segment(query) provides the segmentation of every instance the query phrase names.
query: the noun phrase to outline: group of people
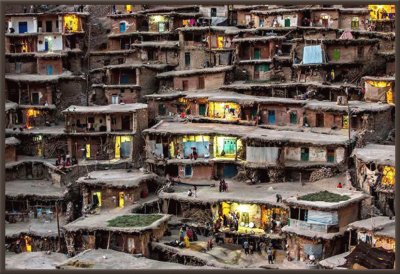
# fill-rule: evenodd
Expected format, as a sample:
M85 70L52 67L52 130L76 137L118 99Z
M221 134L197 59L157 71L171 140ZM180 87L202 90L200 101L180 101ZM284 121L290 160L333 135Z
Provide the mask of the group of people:
M194 196L193 197L197 198L197 186L194 185L193 188L193 193L191 188L190 190L189 188L188 192L188 196L190 197Z
M252 244L250 244L248 240L245 240L243 243L243 247L245 254L246 255L253 254L255 250L257 250L261 251L260 249L261 245L257 245L260 247L258 248L257 248ZM272 245L270 244L265 250L267 254L268 263L270 264L274 264L274 250L272 249ZM265 246L265 243L264 244Z
M195 241L197 241L198 238L196 232L189 227L182 226L179 231L179 241L178 245L183 248L184 247L189 248L190 246L190 242Z
M222 228L220 227L229 227L231 230L238 231L239 226L240 214L239 212L231 212L228 216L225 214L223 214L221 218L221 215L214 224L214 232L217 233L220 231L218 230Z
M224 179L221 179L219 185L219 192L227 192L228 190L228 185Z
M75 156L71 157L68 155L62 154L64 155L59 155L57 156L56 165L57 167L61 167L63 168L79 164Z

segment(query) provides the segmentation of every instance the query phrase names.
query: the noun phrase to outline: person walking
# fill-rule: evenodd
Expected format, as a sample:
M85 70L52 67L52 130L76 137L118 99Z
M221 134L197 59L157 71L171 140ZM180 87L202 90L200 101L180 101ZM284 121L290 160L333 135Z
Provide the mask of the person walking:
M269 264L273 264L273 252L271 247L269 247L267 251L268 261Z
M222 178L219 183L219 192L222 192L223 187L223 183Z
M194 193L193 191L194 197L195 198L197 198L197 186L194 185L193 188L194 186Z
M249 255L249 242L247 240L243 243L243 247L246 255Z

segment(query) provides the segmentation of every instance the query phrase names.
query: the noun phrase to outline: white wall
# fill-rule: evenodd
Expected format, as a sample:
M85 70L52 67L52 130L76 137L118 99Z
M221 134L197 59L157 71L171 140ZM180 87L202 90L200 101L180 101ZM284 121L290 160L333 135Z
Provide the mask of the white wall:
M322 147L310 147L309 150L309 159L310 161L321 162L327 162L327 153L326 148Z
M336 163L340 163L340 162L344 161L345 157L345 149L342 147L340 147L336 149L336 156L335 154L336 158L335 156Z
M43 35L39 35L38 38L37 47L39 52L45 50L45 38L47 37L51 37L52 39L52 50L55 51L59 51L63 50L63 42L62 35L53 35L47 36ZM42 41L42 44L39 44L39 41Z
M278 159L279 153L279 148L277 147L253 147L247 146L246 149L246 160L250 162L265 163L276 163Z
M200 6L199 11L201 13L206 17L210 17L211 15L211 8L216 8L217 10L217 17L227 17L228 15L228 9L226 5L222 6Z
M290 26L297 26L298 24L298 16L296 14L292 14L290 15L278 15L277 18L278 23L283 27L284 25L285 27L285 20L286 18L290 18Z
M19 33L19 22L27 22L28 29L28 33L36 33L37 31L37 19L34 17L12 17L11 20L12 27L14 28L15 32L15 33Z

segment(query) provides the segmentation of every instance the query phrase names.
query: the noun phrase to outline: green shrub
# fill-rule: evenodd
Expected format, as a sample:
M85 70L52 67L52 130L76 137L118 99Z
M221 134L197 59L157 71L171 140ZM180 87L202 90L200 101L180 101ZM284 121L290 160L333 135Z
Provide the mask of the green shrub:
M332 193L328 191L320 191L320 192L308 194L300 197L299 196L298 200L311 201L315 201L334 202L338 202L345 201L350 199L350 197L346 195L342 195L334 193Z
M113 219L108 221L108 226L111 227L145 227L150 225L154 222L158 220L162 217L161 215L149 214L147 215L127 215L119 216Z

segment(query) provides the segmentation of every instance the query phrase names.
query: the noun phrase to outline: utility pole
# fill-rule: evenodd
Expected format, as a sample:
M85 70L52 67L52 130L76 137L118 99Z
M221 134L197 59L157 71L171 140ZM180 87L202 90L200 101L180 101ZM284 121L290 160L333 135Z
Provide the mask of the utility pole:
M59 218L59 214L58 201L56 201L56 216L57 222L58 238L58 252L61 251L61 238L60 231Z

